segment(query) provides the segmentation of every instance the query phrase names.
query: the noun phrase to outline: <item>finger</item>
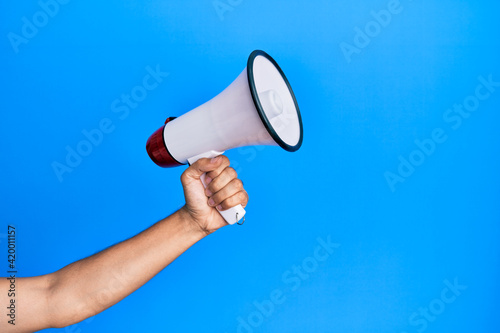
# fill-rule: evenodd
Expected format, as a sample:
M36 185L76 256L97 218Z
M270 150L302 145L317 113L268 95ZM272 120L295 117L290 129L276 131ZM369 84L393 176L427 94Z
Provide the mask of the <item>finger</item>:
M215 178L221 174L224 170L226 168L230 165L230 161L229 160L226 156L222 155L220 155L221 161L217 168L214 169L207 173L205 180L205 184L208 185Z
M239 192L221 202L217 207L218 211L223 211L236 206L240 203L245 208L247 204L249 199L247 192L243 190Z
M207 184L206 192L207 196L211 196L215 193L219 191L230 183L232 180L237 179L237 175L236 171L232 168L230 167L226 167L221 173Z
M185 170L181 177L181 182L185 183L191 180L199 180L202 174L213 171L220 167L224 161L223 156L218 156L211 159L209 158L202 158L197 161Z
M226 199L230 197L243 190L243 185L240 179L235 178L237 179L233 179L225 186L222 189L210 196L209 201L208 200L210 206L214 207L218 205Z

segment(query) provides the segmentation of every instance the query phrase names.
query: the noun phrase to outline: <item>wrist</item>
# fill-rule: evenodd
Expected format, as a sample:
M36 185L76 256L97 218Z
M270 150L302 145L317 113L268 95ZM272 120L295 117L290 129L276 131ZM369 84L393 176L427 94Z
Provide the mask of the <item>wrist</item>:
M178 210L177 213L178 215L179 213L179 217L185 226L187 232L192 234L201 235L200 239L208 235L214 231L216 230L214 230L210 231L203 227L192 215L189 210L186 206L184 206Z

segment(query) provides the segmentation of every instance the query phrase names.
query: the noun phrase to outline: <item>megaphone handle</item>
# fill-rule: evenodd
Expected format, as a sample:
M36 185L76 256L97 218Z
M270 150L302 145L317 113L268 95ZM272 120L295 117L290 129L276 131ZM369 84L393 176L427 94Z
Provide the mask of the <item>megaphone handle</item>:
M244 216L246 212L240 203L238 205L223 211L218 211L228 224L234 224L241 220ZM225 152L212 151L200 154L188 159L188 163L191 165L201 158L211 158L215 157L224 153ZM206 173L201 175L200 179L205 189L206 188L205 179Z

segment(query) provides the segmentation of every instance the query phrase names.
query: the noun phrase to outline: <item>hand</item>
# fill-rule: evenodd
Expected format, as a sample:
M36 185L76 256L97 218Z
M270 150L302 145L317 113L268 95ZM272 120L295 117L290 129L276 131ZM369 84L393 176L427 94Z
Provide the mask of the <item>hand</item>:
M230 167L229 159L222 155L211 159L203 158L192 164L181 176L181 182L183 186L186 203L182 209L189 214L190 219L205 233L209 234L228 224L217 210L226 210L239 204L245 207L248 202L248 193L244 190L242 181L238 179L236 171ZM206 172L205 184L208 184L205 190L199 176Z

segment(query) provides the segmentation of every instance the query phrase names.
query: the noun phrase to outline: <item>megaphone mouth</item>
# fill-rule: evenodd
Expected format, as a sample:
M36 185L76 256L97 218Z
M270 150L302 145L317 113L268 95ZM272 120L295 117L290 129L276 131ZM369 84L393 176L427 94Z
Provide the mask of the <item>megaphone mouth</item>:
M287 151L292 152L296 151L301 147L303 139L303 128L301 116L297 101L290 84L284 73L275 60L265 52L261 50L255 50L250 55L247 62L247 73L248 81L253 101L258 112L259 116L268 132L275 142L281 147ZM254 67L255 59L260 56L266 58L274 66L281 76L281 78L286 85L289 94L293 102L300 132L299 137L296 143L292 144L285 142L271 122L271 119L267 116L266 111L259 97L259 92L257 89Z

